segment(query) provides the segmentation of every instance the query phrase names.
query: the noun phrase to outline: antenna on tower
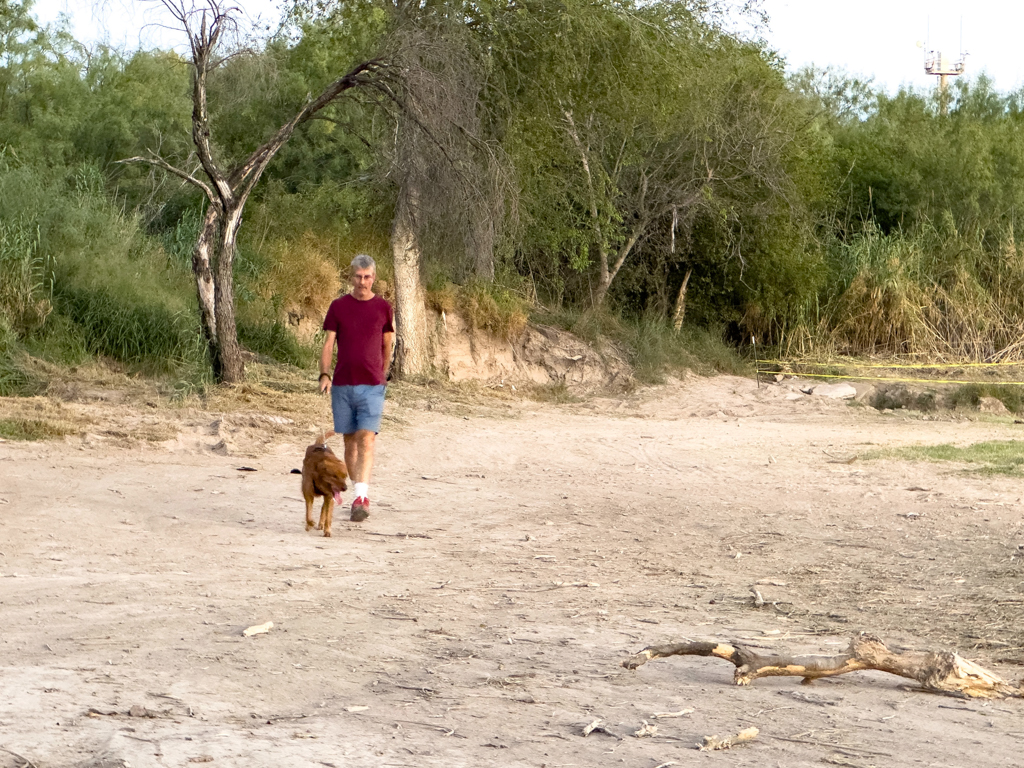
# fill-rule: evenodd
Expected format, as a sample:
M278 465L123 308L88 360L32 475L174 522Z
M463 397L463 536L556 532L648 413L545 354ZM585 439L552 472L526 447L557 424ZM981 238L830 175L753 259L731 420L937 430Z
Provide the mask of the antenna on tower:
M924 57L924 64L925 74L939 77L938 83L940 103L940 111L944 116L947 112L948 100L947 90L949 78L964 74L967 52L963 50L963 18L961 15L960 24L960 50L959 57L952 61L943 55L941 51L930 48L930 16L928 20L928 34Z

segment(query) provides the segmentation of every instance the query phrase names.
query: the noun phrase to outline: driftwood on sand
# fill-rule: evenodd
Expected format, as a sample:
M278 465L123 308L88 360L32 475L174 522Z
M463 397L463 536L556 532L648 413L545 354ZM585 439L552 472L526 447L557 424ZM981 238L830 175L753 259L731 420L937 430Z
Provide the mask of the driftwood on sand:
M878 638L867 633L854 637L845 653L830 656L822 655L791 656L781 655L763 655L743 645L707 642L690 642L647 647L621 664L628 669L636 669L652 659L678 655L715 656L735 664L734 681L737 685L748 685L755 679L772 676L800 676L805 683L815 679L863 670L877 670L917 681L923 690L962 697L995 699L1024 697L1024 688L1021 683L1007 683L993 673L951 651L929 652L897 652L891 650Z

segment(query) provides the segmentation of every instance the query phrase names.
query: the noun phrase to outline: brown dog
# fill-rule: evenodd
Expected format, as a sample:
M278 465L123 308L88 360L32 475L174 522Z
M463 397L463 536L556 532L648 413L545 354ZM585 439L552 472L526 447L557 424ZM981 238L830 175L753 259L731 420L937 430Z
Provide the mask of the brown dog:
M306 530L313 528L312 508L315 496L324 496L319 522L315 529L324 530L324 537L330 537L334 503L341 503L341 492L347 489L347 471L345 463L326 445L326 439L336 433L329 431L307 448L302 467L302 491L306 508Z

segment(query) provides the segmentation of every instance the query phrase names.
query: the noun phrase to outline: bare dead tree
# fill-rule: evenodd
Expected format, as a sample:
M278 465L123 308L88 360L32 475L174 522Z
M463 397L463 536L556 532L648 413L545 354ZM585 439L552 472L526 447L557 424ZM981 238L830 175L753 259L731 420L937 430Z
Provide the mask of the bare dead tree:
M272 159L299 127L352 88L371 88L390 95L387 83L389 64L383 59L365 60L331 83L317 96L309 100L267 140L236 166L229 168L219 159L212 140L207 100L207 86L210 75L230 58L227 39L237 27L235 18L240 9L219 0L158 0L189 39L192 70L192 136L198 168L191 171L175 167L156 153L124 159L120 162L150 164L176 176L201 190L209 202L193 252L192 268L196 283L202 327L207 340L216 377L223 383L238 383L244 378L244 364L237 336L232 268L244 208L253 190Z

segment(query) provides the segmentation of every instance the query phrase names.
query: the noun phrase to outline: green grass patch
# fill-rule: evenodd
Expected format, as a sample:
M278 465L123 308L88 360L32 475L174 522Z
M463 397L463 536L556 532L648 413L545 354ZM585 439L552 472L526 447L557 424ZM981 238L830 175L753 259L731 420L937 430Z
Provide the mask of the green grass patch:
M930 446L916 446L872 451L864 455L863 459L878 459L883 458L940 462L955 462L979 465L970 471L989 474L1009 475L1019 477L1024 475L1024 441L986 441L963 447L946 444Z
M0 437L12 440L35 441L58 438L76 432L75 428L69 424L37 419L12 418L8 419L0 419Z

